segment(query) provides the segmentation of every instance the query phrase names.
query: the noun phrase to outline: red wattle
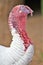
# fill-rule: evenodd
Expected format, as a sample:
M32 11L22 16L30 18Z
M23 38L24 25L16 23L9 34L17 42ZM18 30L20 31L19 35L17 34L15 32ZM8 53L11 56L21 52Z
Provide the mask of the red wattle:
M28 36L25 30L24 32L23 29L21 32L19 29L19 33L24 42L25 49L27 49L30 44L32 44L32 42L30 38Z

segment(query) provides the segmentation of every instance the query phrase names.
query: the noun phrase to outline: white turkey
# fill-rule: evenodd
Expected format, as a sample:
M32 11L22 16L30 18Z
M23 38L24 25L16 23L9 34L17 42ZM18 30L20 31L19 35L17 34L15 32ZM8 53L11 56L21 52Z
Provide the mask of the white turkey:
M11 11L8 18L8 22L11 34L12 34L12 41L10 47L7 47L0 45L0 65L26 65L30 63L32 59L34 52L34 48L33 44L31 40L28 36L25 29L26 21L28 13L29 15L30 13L32 17L33 10L29 7L25 5L18 5L14 7Z

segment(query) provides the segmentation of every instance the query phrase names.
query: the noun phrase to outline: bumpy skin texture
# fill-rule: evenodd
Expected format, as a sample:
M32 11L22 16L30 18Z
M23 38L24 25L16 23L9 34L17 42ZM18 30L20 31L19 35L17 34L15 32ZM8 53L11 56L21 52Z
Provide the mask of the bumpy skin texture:
M34 48L32 43L31 45L31 42L30 37L29 39L25 30L26 18L27 20L27 14L31 13L31 16L33 11L27 6L23 5L17 5L19 6L14 7L10 13L8 18L8 22L12 36L12 41L10 47L7 47L0 45L0 65L26 65L31 62L34 52Z
M33 43L29 37L28 36L25 29L27 17L28 14L32 14L30 15L32 16L33 11L30 7L22 5L21 5L14 7L10 13L9 19L9 26L11 27L10 25L12 25L14 29L15 28L20 35L24 42L25 49L27 49L29 45Z

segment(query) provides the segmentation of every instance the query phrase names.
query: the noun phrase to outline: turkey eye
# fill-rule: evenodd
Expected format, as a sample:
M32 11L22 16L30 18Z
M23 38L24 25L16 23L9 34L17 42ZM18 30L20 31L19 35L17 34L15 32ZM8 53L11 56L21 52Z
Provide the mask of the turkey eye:
M20 13L22 13L21 9L19 12Z

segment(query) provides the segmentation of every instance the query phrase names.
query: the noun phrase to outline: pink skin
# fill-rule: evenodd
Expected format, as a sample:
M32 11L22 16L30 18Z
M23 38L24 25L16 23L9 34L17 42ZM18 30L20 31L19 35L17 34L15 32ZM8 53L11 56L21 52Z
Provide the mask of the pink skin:
M25 51L27 49L30 44L32 44L32 42L30 38L28 36L26 32L25 28L27 16L26 14L24 17L24 13L22 16L22 13L20 17L18 17L18 22L19 20L18 24L19 22L18 27L19 28L17 28L19 33L21 37L24 41Z
M14 29L15 27L16 29L20 35L21 37L24 41L25 51L27 49L30 44L32 44L32 42L30 38L28 36L25 30L26 20L27 20L27 16L30 12L31 16L32 16L33 11L30 7L22 5L17 5L19 6L14 7L10 13L8 22L11 29L12 25Z

